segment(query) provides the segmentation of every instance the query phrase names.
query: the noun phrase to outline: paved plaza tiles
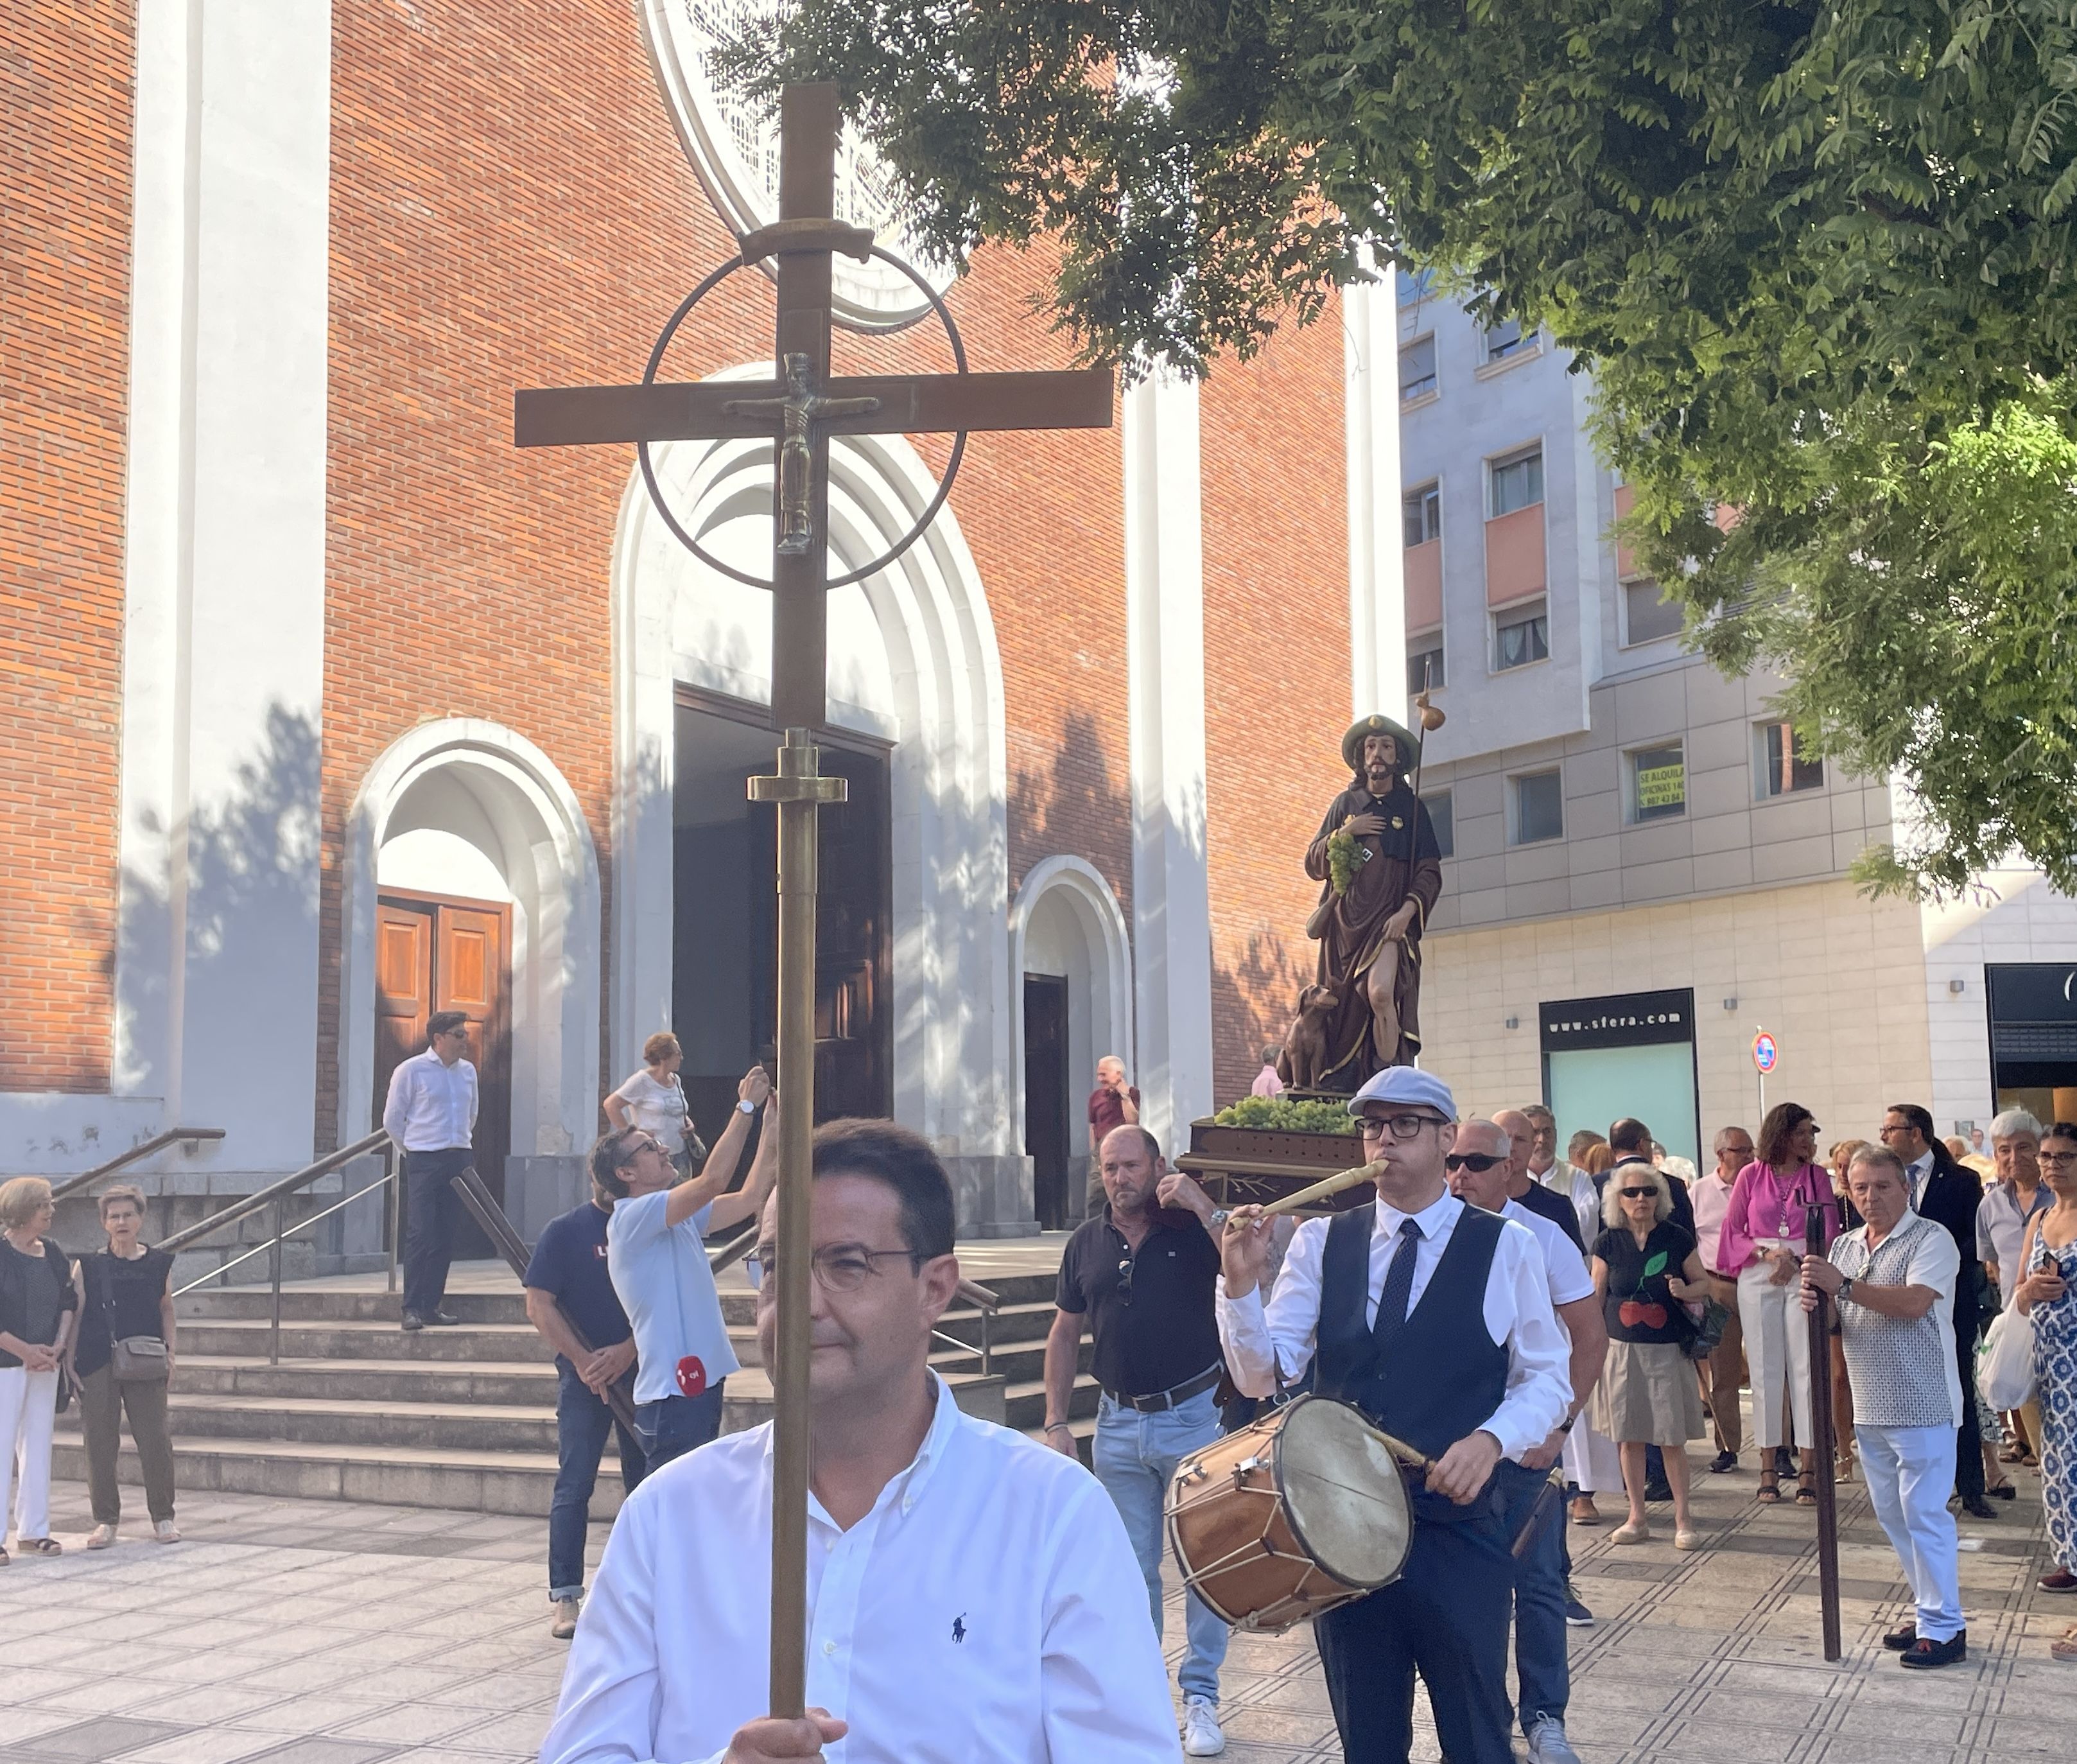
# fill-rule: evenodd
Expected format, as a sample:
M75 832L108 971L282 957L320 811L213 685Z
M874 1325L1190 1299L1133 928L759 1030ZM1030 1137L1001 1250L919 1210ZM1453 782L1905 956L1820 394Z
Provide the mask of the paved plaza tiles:
M533 1520L219 1494L185 1498L181 1545L152 1545L140 1521L114 1550L88 1554L84 1489L59 1485L53 1521L68 1553L0 1570L0 1758L16 1764L510 1764L532 1758L551 1716L565 1649L547 1636L543 1524ZM1698 1519L1709 1548L1679 1556L1667 1536L1641 1547L1612 1547L1608 1527L1571 1529L1579 1587L1600 1620L1572 1633L1574 1739L1589 1764L1672 1759L1765 1764L1945 1764L2077 1754L2077 1670L2048 1660L2047 1641L2077 1617L2077 1603L2033 1589L2045 1557L2032 1475L1997 1522L1966 1522L1963 1574L1972 1650L1967 1665L1920 1676L1901 1672L1878 1637L1908 1613L1895 1565L1857 1483L1841 1490L1846 1659L1822 1662L1810 1513L1752 1503L1753 1475L1707 1476L1697 1461ZM1339 1757L1309 1637L1301 1629L1279 1637L1237 1637L1226 1666L1223 1705L1231 1764L1324 1764ZM1171 1586L1171 1658L1182 1628ZM1416 1755L1438 1755L1424 1720Z

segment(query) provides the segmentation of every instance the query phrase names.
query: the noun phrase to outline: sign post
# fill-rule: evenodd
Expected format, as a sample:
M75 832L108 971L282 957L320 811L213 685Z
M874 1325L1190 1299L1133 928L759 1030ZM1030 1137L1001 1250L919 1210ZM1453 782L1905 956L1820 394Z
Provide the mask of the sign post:
M1763 1028L1757 1029L1751 1045L1751 1057L1758 1076L1759 1112L1763 1120L1766 1113L1765 1091L1767 1077L1778 1062L1779 1049L1775 1038Z

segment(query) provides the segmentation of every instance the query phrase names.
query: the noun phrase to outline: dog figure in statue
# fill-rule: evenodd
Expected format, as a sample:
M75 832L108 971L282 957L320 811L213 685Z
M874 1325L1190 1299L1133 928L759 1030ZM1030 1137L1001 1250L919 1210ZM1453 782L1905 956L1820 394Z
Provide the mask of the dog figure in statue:
M1326 1020L1340 1003L1338 993L1328 987L1314 983L1302 989L1299 1001L1299 1014L1289 1027L1277 1065L1279 1074L1288 1087L1298 1090L1317 1089L1327 1056Z

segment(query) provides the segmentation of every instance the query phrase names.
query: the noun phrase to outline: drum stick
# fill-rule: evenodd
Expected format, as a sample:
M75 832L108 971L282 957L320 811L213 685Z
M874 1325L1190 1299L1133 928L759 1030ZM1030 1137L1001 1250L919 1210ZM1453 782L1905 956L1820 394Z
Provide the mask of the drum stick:
M1436 1467L1436 1461L1426 1456L1415 1448L1374 1427L1368 1427L1365 1429L1398 1462L1407 1468L1431 1473Z
M1381 1161L1347 1169L1262 1207L1258 1216L1265 1218L1273 1216L1375 1179L1383 1167ZM1222 1208L1214 1211L1212 1221L1215 1226L1222 1227L1234 1209Z

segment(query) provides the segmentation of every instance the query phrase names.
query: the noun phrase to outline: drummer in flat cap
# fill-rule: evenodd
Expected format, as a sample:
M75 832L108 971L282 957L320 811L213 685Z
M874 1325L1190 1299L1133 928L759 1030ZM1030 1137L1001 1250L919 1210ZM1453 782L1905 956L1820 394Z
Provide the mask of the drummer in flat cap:
M1409 1498L1414 1523L1408 1562L1396 1583L1315 1617L1313 1628L1347 1764L1406 1764L1416 1671L1426 1682L1442 1753L1455 1764L1508 1764L1513 1755L1505 1662L1514 1568L1501 1521L1496 1466L1542 1444L1569 1414L1568 1345L1552 1311L1542 1250L1526 1228L1454 1198L1445 1179L1456 1132L1455 1101L1440 1078L1406 1065L1376 1073L1352 1098L1366 1158L1380 1164L1373 1202L1298 1226L1267 1303L1261 1288L1272 1224L1254 1207L1236 1208L1225 1227L1217 1318L1229 1373L1242 1394L1262 1399L1298 1380L1317 1358L1316 1392L1354 1404L1378 1427L1435 1462Z
M1342 755L1353 774L1351 785L1334 799L1305 856L1306 874L1322 884L1319 902L1305 928L1320 943L1317 982L1337 993L1338 1003L1326 1023L1327 1045L1322 1083L1348 1092L1381 1067L1411 1064L1419 1051L1420 938L1442 889L1439 847L1428 814L1408 782L1417 747L1408 729L1380 714L1353 723L1342 740ZM1344 835L1343 888L1335 888L1334 840Z

